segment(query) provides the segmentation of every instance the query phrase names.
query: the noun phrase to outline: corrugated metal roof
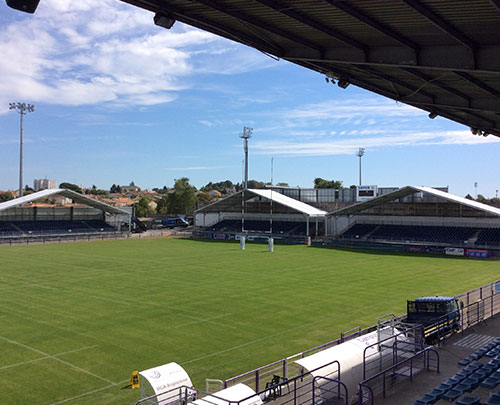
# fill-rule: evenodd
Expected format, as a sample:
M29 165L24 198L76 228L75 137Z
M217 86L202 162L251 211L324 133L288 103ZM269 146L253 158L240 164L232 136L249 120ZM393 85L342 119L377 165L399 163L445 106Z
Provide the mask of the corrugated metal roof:
M67 189L48 189L37 192L18 198L1 203L0 204L0 211L2 211L34 201L54 195L60 195L68 198L77 203L81 203L101 210L113 214L129 214L128 212L83 195Z
M334 211L328 214L330 216L353 215L360 213L360 212L386 203L413 194L417 192L421 192L469 207L482 211L495 216L500 216L500 209L475 201L461 197L429 187L406 186L395 191L349 207Z

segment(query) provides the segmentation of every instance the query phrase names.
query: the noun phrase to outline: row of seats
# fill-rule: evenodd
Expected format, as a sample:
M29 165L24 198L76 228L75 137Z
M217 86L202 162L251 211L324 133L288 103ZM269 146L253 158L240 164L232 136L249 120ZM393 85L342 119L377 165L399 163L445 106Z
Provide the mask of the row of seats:
M0 221L0 236L6 237L41 235L67 234L76 233L90 233L109 232L116 231L116 229L104 221L100 220L74 221L61 220L59 221Z
M497 338L477 350L465 359L461 360L458 364L464 366L461 370L451 377L444 381L438 386L413 403L416 405L424 405L433 404L441 400L446 400L451 402L456 401L455 404L460 405L474 404L481 405L480 396L463 396L467 393L472 393L476 388L481 387L492 390L500 385L500 338ZM491 394L489 398L484 404L491 405L497 404L500 405L500 390ZM475 360L482 358L484 356L491 358L486 364Z
M280 221L272 221L272 228L273 234L296 235L306 235L306 223L302 222ZM214 232L236 233L242 230L242 220L223 220L211 226L209 229ZM271 224L269 220L244 220L244 228L246 231L265 232L269 232ZM315 224L310 224L311 228L315 230Z
M492 228L459 227L455 226L428 226L406 225L390 225L368 224L356 224L341 234L341 238L369 240L380 240L403 241L453 243L462 243L475 240L475 246L500 246L500 229Z

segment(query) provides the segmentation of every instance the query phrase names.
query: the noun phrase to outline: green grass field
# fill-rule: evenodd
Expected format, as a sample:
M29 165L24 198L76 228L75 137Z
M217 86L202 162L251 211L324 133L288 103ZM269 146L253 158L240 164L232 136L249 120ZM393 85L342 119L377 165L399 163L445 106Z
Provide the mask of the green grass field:
M141 370L173 361L178 362L187 370L196 386L204 388L204 378L226 378L337 338L341 332L356 326L374 325L377 317L389 313L404 314L406 299L429 294L453 295L498 279L499 262L455 258L382 254L292 246L275 246L275 253L268 253L266 245L248 244L246 251L239 251L239 244L169 239L136 239L130 240L5 247L0 247L0 404L132 404L140 398L139 390L122 390L133 370Z

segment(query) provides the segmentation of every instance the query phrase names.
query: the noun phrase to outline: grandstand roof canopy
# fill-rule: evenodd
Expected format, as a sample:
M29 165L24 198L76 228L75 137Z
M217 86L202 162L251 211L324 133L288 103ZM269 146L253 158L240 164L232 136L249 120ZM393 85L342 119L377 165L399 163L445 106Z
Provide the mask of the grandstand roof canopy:
M372 199L367 201L338 210L329 213L328 216L356 215L363 211L410 195L419 192L441 198L450 202L459 204L482 211L494 216L500 216L500 209L476 201L461 197L442 191L427 187L406 186L395 191Z
M67 189L47 189L18 198L1 203L0 204L0 211L6 210L18 206L22 204L31 202L54 195L60 195L70 199L77 203L79 203L94 207L110 214L130 214L126 211L122 210L81 194Z
M260 189L246 189L197 210L196 212L223 212L226 207L232 207L236 205L240 205L243 197L247 201L257 197L261 197L267 200L287 207L295 211L297 211L310 217L326 217L327 212L319 209L275 191Z
M427 111L431 119L439 115L471 127L474 134L500 136L500 26L500 0L392 0L256 0L252 1L230 0L121 0L155 13L155 23L168 29L177 20L257 49L277 59L284 59L321 73L344 89L351 84Z

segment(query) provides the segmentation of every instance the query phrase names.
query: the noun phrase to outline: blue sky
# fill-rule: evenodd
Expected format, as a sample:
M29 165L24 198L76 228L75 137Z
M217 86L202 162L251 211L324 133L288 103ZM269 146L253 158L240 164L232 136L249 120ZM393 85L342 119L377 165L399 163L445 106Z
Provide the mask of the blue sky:
M315 177L339 180L346 186L358 183L358 158L354 155L360 146L366 148L363 164L363 183L381 186L450 186L450 193L474 195L474 182L478 182L477 192L492 198L500 185L497 174L500 138L472 136L468 128L441 118L430 120L426 113L351 86L344 90L325 81L322 75L284 61L276 61L262 53L179 23L169 31L153 25L151 13L115 0L42 0L36 14L28 15L8 8L4 1L0 3L0 189L17 189L19 164L19 114L8 109L9 102L35 103L35 112L25 116L24 183L32 185L34 178L46 178L109 189L112 184L126 185L133 181L142 188L172 186L176 178L187 177L198 188L210 181L241 181L243 152L240 135L244 126L255 128L250 143L249 178L270 182L272 157L274 161L274 182L286 182L292 186L311 187Z

